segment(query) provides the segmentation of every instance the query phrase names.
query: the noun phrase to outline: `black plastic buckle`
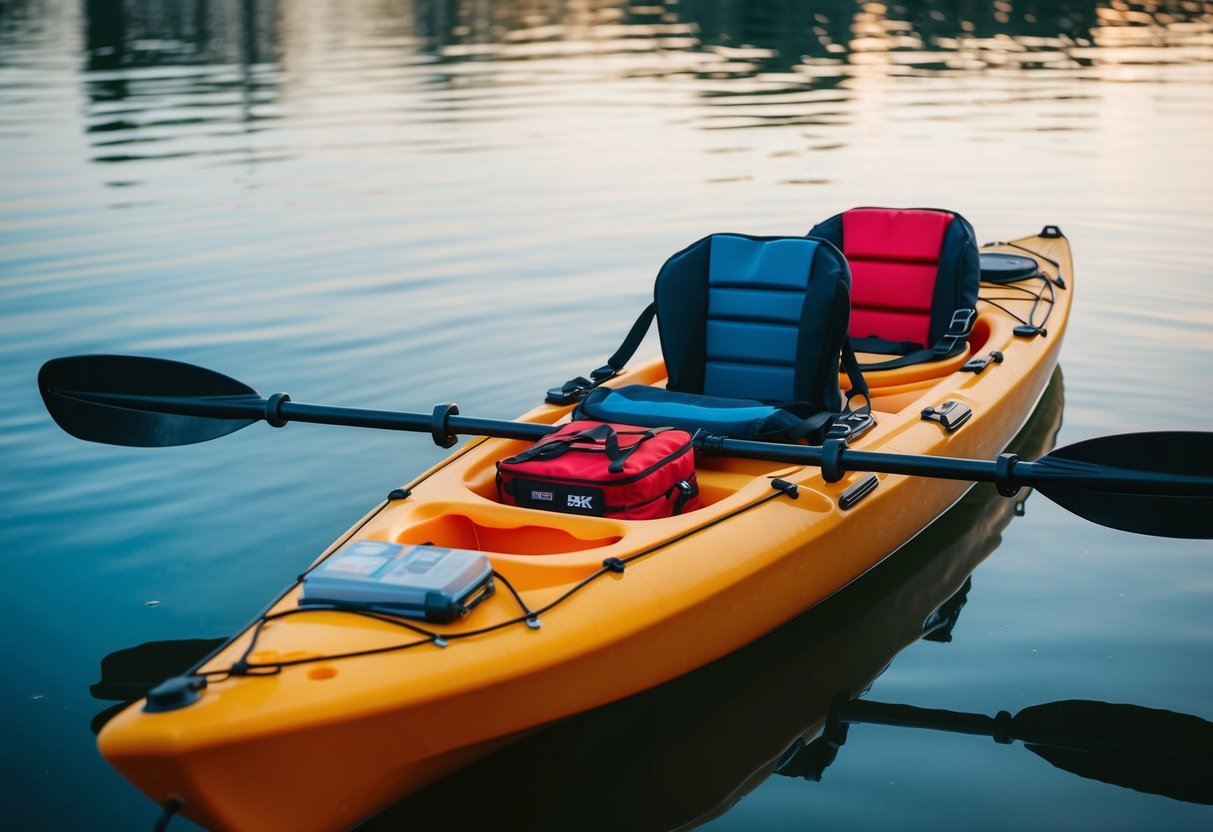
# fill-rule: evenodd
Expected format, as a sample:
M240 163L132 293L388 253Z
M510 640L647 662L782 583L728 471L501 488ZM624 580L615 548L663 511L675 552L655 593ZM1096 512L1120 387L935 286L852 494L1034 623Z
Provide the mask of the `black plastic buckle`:
M959 344L965 340L969 335L976 316L976 310L972 308L962 308L954 311L950 320L948 330L942 337L934 349L937 354L945 356L954 352Z
M618 371L609 365L605 365L591 372L590 377L596 386L618 375Z
M837 429L846 431L845 438L849 441L855 439L876 425L875 417L869 412L855 411L843 414L837 418L827 433L827 438L834 436Z
M564 383L561 387L548 389L545 398L546 403L557 405L567 405L579 401L595 386L589 379L579 376Z
M549 389L545 396L545 403L557 405L569 405L581 400L591 391L603 383L618 375L618 371L609 365L605 365L591 372L590 378L579 376L564 383L561 387Z
M932 420L937 421L950 433L958 429L972 417L972 409L967 405L957 401L950 400L942 403L937 407L928 406L921 411L921 419L926 420Z
M1004 354L1000 351L996 350L991 352L986 357L974 357L967 362L961 367L961 371L972 372L979 375L990 363L1002 363L1004 359Z

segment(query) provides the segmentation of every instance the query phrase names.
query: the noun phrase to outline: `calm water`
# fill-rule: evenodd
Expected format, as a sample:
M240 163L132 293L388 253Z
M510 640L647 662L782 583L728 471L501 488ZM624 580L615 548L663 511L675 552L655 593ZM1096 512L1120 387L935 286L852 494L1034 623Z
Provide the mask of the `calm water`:
M308 402L419 410L453 399L465 413L507 418L532 406L547 387L602 364L640 308L665 257L708 232L803 233L816 221L853 205L936 206L960 210L988 241L1060 224L1075 246L1079 293L1055 391L1034 451L1096 435L1164 428L1213 429L1213 397L1213 2L770 2L425 2L358 0L0 0L0 557L3 568L1 822L7 829L150 829L157 810L99 759L89 721L112 703L89 694L103 656L146 642L223 637L235 631L366 508L440 455L426 438L297 424L279 432L260 425L208 445L162 450L107 448L67 438L45 416L33 382L39 365L53 356L93 352L152 354L200 364ZM562 725L396 808L378 828L406 828L459 806L499 811L523 828L906 829L1211 829L1210 806L1107 784L1051 765L1020 745L915 729L856 725L820 783L770 774L798 733L813 739L837 675L871 687L864 699L986 714L1075 698L1213 717L1213 546L1147 538L1097 528L1034 496L1020 518L978 492L889 571L747 652L649 695ZM918 640L914 626L976 567L963 610L946 640Z

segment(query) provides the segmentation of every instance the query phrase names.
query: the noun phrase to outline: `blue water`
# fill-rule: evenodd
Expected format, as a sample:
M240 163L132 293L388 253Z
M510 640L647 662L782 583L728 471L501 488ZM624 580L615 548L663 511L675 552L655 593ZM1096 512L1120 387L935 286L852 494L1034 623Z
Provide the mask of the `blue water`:
M711 231L793 235L852 205L940 206L964 213L986 242L1060 225L1075 247L1077 298L1063 355L1064 409L1057 444L1123 431L1213 428L1213 161L1213 2L989 3L498 2L0 0L0 564L3 607L0 784L7 829L150 829L157 809L100 760L89 721L110 703L90 696L103 656L146 642L233 634L363 511L442 454L425 437L296 424L278 432L261 424L207 445L147 450L85 444L64 434L47 418L34 383L41 363L79 353L151 354L202 365L301 401L423 411L456 400L463 413L507 418L531 407L548 387L602 364L646 301L656 269L673 252ZM1213 545L1135 536L1093 526L1035 495L979 569L950 643L917 641L898 653L864 698L987 714L1068 698L1124 703L1213 719ZM630 774L685 770L698 802L671 792L637 809L630 828L1091 829L1210 829L1209 806L1110 785L1056 768L1018 745L902 728L857 725L820 784L737 769L747 713L716 706L713 684L674 688L683 757L656 746L630 757L629 718L576 724L619 769L604 794L626 804ZM590 792L546 827L585 828L605 816ZM518 765L506 790L545 803L544 787ZM489 785L470 776L446 796L472 806ZM534 748L548 757L573 754L556 733ZM774 666L762 651L739 672Z

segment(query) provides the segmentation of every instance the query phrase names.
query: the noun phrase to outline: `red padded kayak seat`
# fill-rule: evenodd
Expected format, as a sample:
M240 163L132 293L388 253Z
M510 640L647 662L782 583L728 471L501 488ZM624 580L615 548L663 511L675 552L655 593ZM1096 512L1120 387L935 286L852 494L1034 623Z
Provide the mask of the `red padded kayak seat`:
M841 249L852 270L852 312L849 330L853 345L860 351L902 355L929 350L931 355L918 355L908 364L949 354L960 347L970 324L980 278L978 251L971 225L955 212L927 209L856 208L833 217L815 226L808 235L828 240Z
M866 210L847 211L843 216L844 255L851 265L853 285L851 335L859 337L874 335L897 341L906 340L926 345L928 337L932 299L944 233L952 218L952 214L920 211Z

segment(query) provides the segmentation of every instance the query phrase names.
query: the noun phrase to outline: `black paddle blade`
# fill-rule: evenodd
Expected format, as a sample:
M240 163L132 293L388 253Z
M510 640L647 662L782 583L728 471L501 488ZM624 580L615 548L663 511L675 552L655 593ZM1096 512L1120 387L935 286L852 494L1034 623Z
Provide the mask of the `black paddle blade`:
M1196 716L1136 706L1091 701L1075 700L1048 703L1023 709L1013 720L1018 735L1045 740L1037 743L1025 738L1026 747L1058 768L1090 779L1188 802L1213 805L1213 724Z
M1073 475L1075 487L1049 483L1036 486L1044 495L1070 511L1093 522L1120 530L1161 537L1213 539L1213 495L1208 488L1189 488L1183 477L1203 477L1207 482L1213 473L1213 433L1176 431L1116 435L1091 439L1058 449L1036 462L1051 473ZM1109 469L1117 469L1129 475L1138 474L1150 480L1149 494L1129 483L1112 491L1083 485L1083 478L1091 473L1108 473ZM1168 482L1173 484L1172 493L1164 493Z
M172 446L202 442L234 432L258 420L257 407L264 401L256 391L240 382L201 367L163 359L129 356L91 355L53 359L42 366L37 383L48 411L62 430L80 439L109 444L140 447Z

